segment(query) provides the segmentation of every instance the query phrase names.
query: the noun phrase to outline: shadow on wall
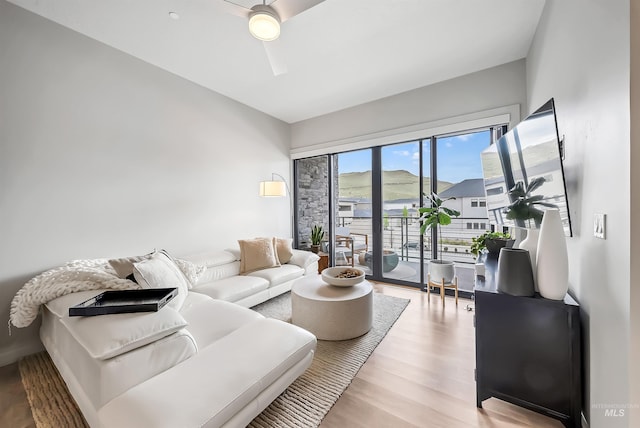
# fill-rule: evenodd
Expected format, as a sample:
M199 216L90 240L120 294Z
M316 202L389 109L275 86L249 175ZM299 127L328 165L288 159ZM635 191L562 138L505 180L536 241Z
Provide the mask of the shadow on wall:
M604 382L601 376L610 376L611 370L600 370L600 378L591 379L591 353L595 352L596 360L601 359L603 349L619 349L619 345L626 340L627 332L615 326L624 326L625 322L622 318L624 313L623 309L611 307L615 302L612 298L615 294L613 290L617 285L610 280L611 267L606 263L602 263L607 259L605 242L589 235L582 238L587 243L581 248L580 273L574 278L589 278L577 287L580 293L576 297L581 306L582 361L583 413L590 426L597 426L608 419L605 407L600 407L604 402L614 404L623 402L626 396L624 391L616 391L612 397L612 391L602 391L594 388L595 394L591 393L592 387L596 388ZM617 357L617 364L627 366L627 350L622 350ZM622 379L616 379L617 385L622 385L629 381ZM592 351L591 342L598 344L599 350ZM598 324L591 324L592 319L600 320ZM608 320L604 326L602 320Z

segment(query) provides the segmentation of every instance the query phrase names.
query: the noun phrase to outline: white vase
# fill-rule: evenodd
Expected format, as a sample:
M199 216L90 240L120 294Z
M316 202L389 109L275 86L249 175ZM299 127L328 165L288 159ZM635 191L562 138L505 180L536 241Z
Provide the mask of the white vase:
M556 300L563 300L568 290L568 255L564 230L558 209L545 210L539 234L537 254L537 281L539 293L546 298Z
M522 244L523 239L525 239L525 229L523 229L519 227L516 227L512 228L513 232L511 234L514 241L512 248L520 248L521 242Z
M529 253L529 255L533 272L535 291L539 291L537 284L537 274L536 270L537 264L537 252L539 237L539 229L528 229L526 238L521 242L518 248L527 250Z

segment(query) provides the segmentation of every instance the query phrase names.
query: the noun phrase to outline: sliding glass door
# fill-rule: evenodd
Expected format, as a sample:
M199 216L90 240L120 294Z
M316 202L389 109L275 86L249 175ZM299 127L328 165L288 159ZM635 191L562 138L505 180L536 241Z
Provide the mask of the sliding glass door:
M424 283L429 262L434 258L455 261L460 289L469 291L473 290L473 257L470 252L471 239L489 228L482 174L480 152L490 145L492 133L489 129L453 135L439 136L359 150L298 160L295 165L297 185L296 206L298 244L304 247L313 224L322 224L327 233L323 249L328 253L332 265L352 265L363 269L369 278L419 287ZM446 206L460 211L461 215L442 230L440 237L435 230L421 236L418 209L428 200L424 197L435 191L445 202Z
M472 238L483 233L490 227L486 207L486 198L482 173L481 152L491 144L491 130L482 131L435 138L434 148L436 155L438 194L442 199L447 199L444 205L460 212L460 216L452 219L452 224L442 228L433 251L440 259L454 261L460 289L472 292L474 282L474 257L470 251Z
M333 257L335 265L347 265L360 267L369 275L373 274L372 264L373 246L372 211L372 149L367 149L342 153L333 156L333 164L336 172L335 177L337 183L333 186L336 190L334 200L337 207L337 214L334 220L333 237Z
M420 230L418 209L421 203L421 196L423 189L429 189L430 183L429 167L421 172L421 160L426 160L426 166L430 163L429 148L421 150L420 140L404 143L385 146L380 148L381 154L382 204L380 208L383 217L382 240L383 244L382 265L382 277L386 280L401 280L417 286L421 285L423 257L429 252L423 253L424 245Z

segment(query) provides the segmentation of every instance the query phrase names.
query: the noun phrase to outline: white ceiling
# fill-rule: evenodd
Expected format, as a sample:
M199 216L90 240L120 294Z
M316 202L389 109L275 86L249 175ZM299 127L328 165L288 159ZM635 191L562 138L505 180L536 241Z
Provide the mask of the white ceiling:
M246 19L230 14L223 0L8 0L15 4L136 57L289 123L295 122L346 108L522 58L526 56L544 5L544 0L327 0L283 23L277 48L289 72L274 77L263 44L249 34ZM249 7L260 0L233 0ZM174 20L167 15L171 10L180 14L180 20ZM277 0L283 2L300 0Z

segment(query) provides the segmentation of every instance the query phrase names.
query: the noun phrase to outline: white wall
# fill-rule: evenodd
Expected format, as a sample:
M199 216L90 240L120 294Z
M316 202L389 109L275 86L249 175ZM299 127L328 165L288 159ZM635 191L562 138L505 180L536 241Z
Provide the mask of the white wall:
M432 122L440 120L516 104L523 106L526 102L525 83L525 60L520 60L407 92L323 116L295 123L291 127L291 146L294 150L319 144L361 136L427 122ZM515 124L521 118L515 118Z
M291 236L289 201L258 197L258 183L276 172L289 178L289 125L0 0L0 320L7 322L11 298L25 281L43 270L73 259L135 255L162 247L177 256L206 249L221 249L235 244L237 239L265 235ZM6 329L0 329L0 366L39 347L36 326L14 330L9 338Z
M586 327L585 336L587 353L586 380L588 387L585 409L592 427L629 427L627 408L624 417L605 416L605 409L615 405L628 406L629 402L628 358L630 327L630 194L629 39L629 0L548 0L527 60L527 114L553 96L556 102L559 132L566 137L566 156L565 167L574 236L568 240L570 267L570 285L580 302ZM607 213L607 240L599 240L592 236L593 213Z

